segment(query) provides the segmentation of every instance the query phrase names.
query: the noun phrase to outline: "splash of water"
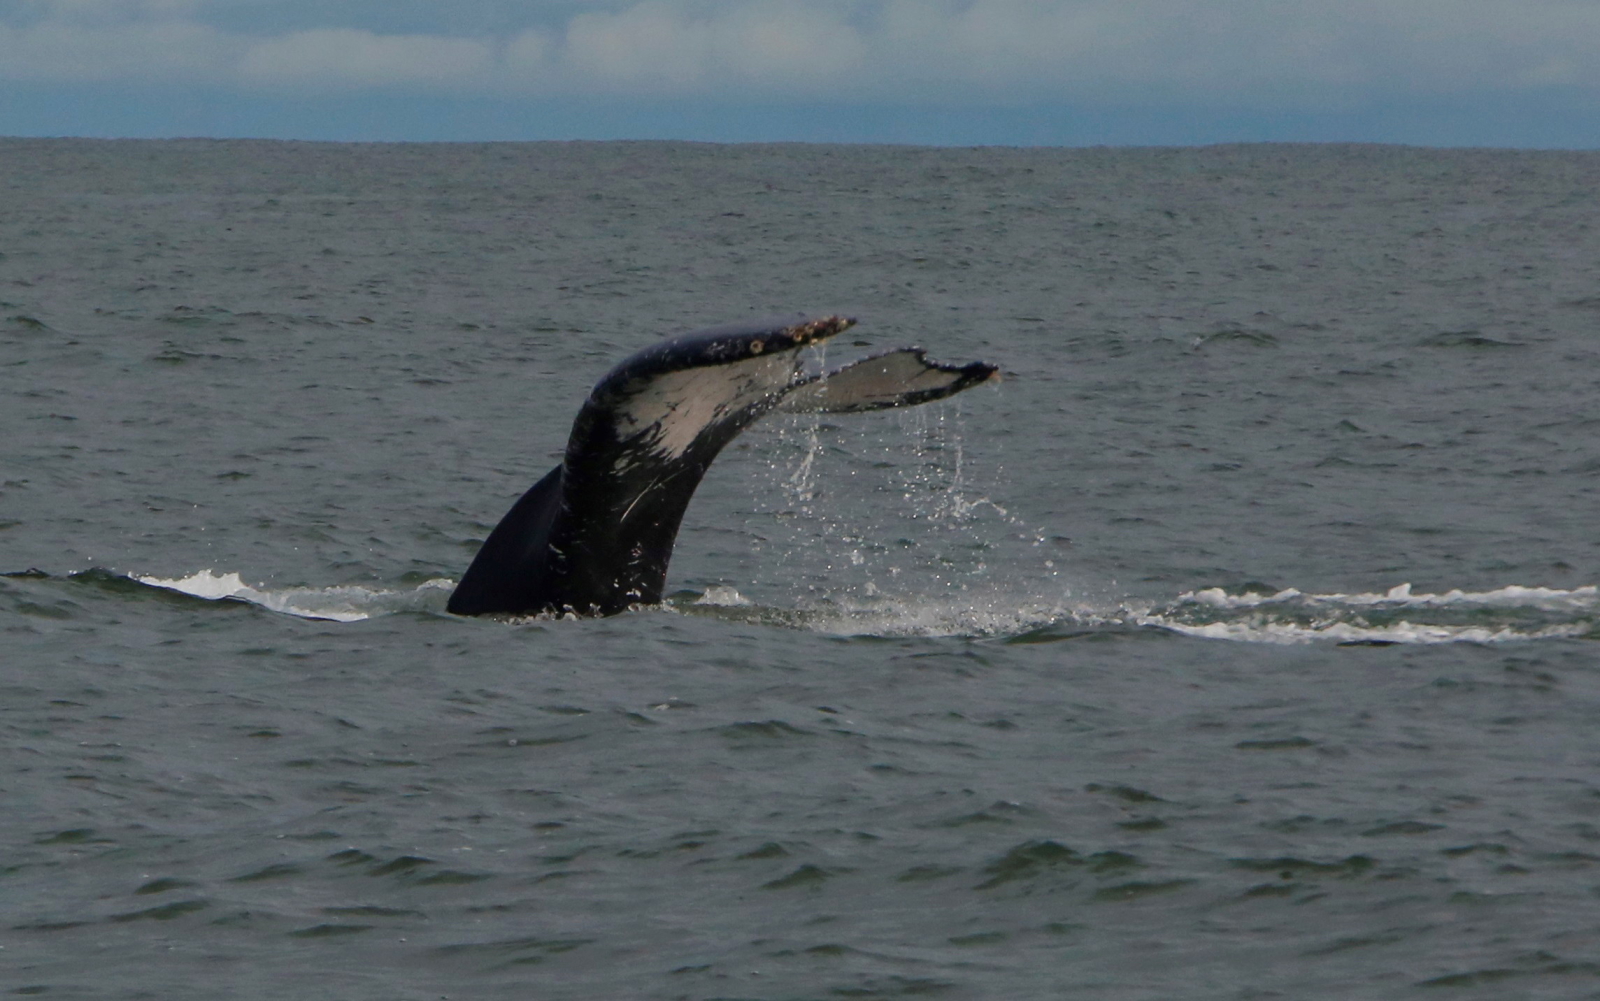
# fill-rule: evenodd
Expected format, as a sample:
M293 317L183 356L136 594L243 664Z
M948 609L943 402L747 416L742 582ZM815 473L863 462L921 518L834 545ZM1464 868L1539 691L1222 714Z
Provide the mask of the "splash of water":
M326 587L291 587L279 589L262 589L246 584L237 572L219 574L209 568L180 578L164 578L148 575L132 575L134 579L146 584L210 600L233 599L246 601L274 611L305 618L350 622L402 611L441 610L455 581L441 578L429 580L409 590L381 589L350 585Z
M1441 593L1415 593L1410 584L1401 584L1379 593L1307 593L1291 587L1270 594L1252 591L1230 594L1219 587L1187 592L1170 603L1132 615L1133 621L1193 636L1254 642L1301 643L1324 641L1352 644L1471 642L1492 643L1594 635L1600 607L1600 590L1592 584L1568 590L1514 584L1486 591L1449 590Z
M1239 642L1285 644L1329 643L1359 645L1520 642L1570 638L1600 638L1600 587L1592 585L1569 589L1514 585L1483 591L1452 590L1419 594L1404 583L1381 593L1311 593L1289 588L1272 593L1229 593L1218 587L1187 592L1167 604L1144 608L1047 599L1003 590L997 584L943 596L832 593L781 607L756 603L731 586L719 585L670 599L663 610L843 636L996 638L1019 642L1044 642L1092 633L1151 629L1199 638ZM441 611L454 581L438 577L408 589L353 586L267 588L245 584L240 574L207 569L182 577L132 576L141 583L211 600L243 600L280 613L306 618L350 622L407 611Z

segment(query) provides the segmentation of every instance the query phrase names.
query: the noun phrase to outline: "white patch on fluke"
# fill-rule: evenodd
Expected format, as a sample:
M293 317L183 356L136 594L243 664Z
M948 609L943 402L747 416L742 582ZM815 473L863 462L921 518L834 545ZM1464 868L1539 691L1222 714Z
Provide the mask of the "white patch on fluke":
M867 358L838 369L802 386L785 396L778 409L793 413L856 413L899 406L908 395L945 391L968 376L964 369L941 366L927 361L921 348L907 348Z
M667 460L680 458L707 427L788 388L796 372L792 350L732 362L678 370L651 377L615 407L616 434L621 441L645 434L639 444Z

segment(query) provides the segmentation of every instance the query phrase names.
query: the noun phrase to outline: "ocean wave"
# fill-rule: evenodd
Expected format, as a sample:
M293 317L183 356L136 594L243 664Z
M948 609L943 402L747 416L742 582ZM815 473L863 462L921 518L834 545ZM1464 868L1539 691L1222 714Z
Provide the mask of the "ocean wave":
M456 581L442 578L428 580L410 589L388 589L349 585L322 587L289 587L278 589L262 589L246 584L237 572L219 574L208 568L183 577L170 578L133 574L131 578L145 584L209 600L233 599L245 601L278 612L305 618L350 622L398 612L442 609L446 598Z
M1318 593L1289 588L1273 591L1208 588L1185 592L1169 603L1144 607L1049 600L996 592L935 599L907 596L839 594L785 606L756 602L726 584L677 592L657 608L673 613L844 636L996 638L1019 643L1047 642L1095 633L1158 630L1197 638L1250 643L1367 645L1520 642L1600 635L1600 587L1590 585L1569 589L1515 585L1480 591L1456 589L1420 594L1404 583L1381 593ZM441 612L455 581L438 577L404 589L353 585L270 588L246 584L239 573L207 569L175 579L134 573L130 580L204 599L243 601L297 617L348 622L406 611Z
M1600 587L1589 585L1569 590L1511 585L1488 591L1474 592L1455 589L1442 593L1413 593L1411 584L1403 583L1381 593L1329 594L1307 593L1290 587L1271 594L1249 591L1231 595L1219 587L1189 592L1179 596L1178 601L1230 609L1255 608L1277 604L1301 603L1356 607L1404 606L1409 607L1443 607L1469 605L1500 607L1532 607L1556 610L1586 610L1600 608Z
M1317 593L1288 588L1269 593L1252 590L1230 593L1218 587L1186 592L1172 602L1133 616L1136 622L1193 636L1240 641L1276 643L1327 642L1376 645L1461 642L1498 643L1593 635L1597 627L1592 615L1600 610L1600 589L1592 584L1572 589L1511 585L1484 591L1453 589L1436 593L1415 593L1410 584L1400 584L1380 593Z

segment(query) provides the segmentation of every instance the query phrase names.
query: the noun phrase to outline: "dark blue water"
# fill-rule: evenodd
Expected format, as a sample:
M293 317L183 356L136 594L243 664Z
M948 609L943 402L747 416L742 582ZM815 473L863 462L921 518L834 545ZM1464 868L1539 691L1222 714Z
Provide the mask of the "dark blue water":
M991 150L663 144L385 145L0 140L0 752L0 977L6 990L49 997L454 998L1327 998L1600 996L1600 840L1596 383L1600 376L1600 155L1297 145L1157 150ZM862 324L827 347L828 364L915 342L941 360L999 363L1007 378L939 405L880 415L769 419L725 451L688 511L663 607L592 621L460 619L442 612L450 586L508 504L556 460L584 393L617 360L662 334L793 309L850 313Z

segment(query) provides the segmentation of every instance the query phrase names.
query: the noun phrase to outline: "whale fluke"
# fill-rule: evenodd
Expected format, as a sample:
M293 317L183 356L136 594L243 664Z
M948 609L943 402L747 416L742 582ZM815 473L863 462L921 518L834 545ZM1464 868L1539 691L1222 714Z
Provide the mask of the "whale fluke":
M854 318L826 316L733 324L685 334L648 347L623 360L595 386L574 422L562 462L524 494L489 535L450 598L447 610L457 614L569 612L585 615L612 615L637 604L659 603L676 534L694 491L721 448L768 411L840 413L864 412L939 400L997 376L996 367L979 362L957 367L931 362L915 347L867 358L820 376L803 375L801 352L855 325Z
M778 402L776 409L790 413L858 413L918 404L943 398L997 376L997 368L980 362L958 367L929 362L922 348L907 348L871 357L795 385Z

